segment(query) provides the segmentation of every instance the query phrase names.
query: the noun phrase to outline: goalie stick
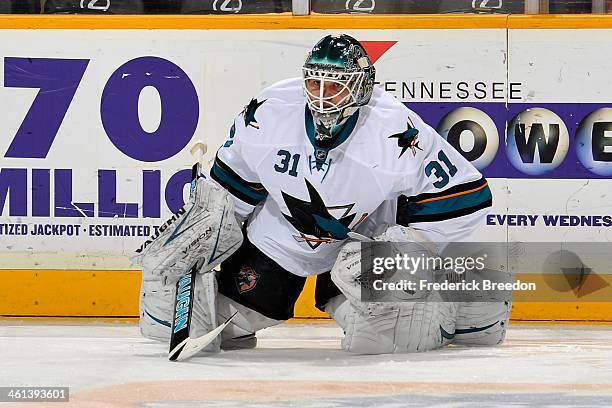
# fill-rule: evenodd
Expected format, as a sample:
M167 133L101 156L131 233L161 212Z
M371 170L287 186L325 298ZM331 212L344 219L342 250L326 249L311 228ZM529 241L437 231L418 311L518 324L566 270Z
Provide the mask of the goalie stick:
M347 234L348 237L357 241L366 242L374 242L374 239L353 231L349 231Z
M195 282L198 272L198 264L196 263L190 268L188 273L181 278L177 283L174 304L169 353L169 360L174 361L179 361L187 359L194 355L213 341L222 330L226 327L236 314L232 315L227 321L210 332L198 338L193 339L189 337L192 316ZM190 199L194 195L198 179L201 173L201 161L207 149L206 144L201 141L196 141L191 148L191 154L195 157L196 161L192 168L192 180L190 190Z

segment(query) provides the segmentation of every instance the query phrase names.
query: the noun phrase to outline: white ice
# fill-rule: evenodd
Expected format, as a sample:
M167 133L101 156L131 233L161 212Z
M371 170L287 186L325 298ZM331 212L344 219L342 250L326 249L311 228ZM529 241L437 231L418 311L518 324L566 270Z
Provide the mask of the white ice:
M366 356L348 354L340 350L341 330L332 323L286 324L258 332L258 348L196 357L187 362L168 362L167 357L168 345L143 339L134 325L120 324L81 325L62 323L33 324L8 320L0 323L0 386L69 386L71 403L53 403L52 407L84 406L213 407L286 407L368 407L373 406L396 407L468 407L479 406L612 407L612 326L546 325L511 325L505 342L502 346L487 348L469 348L451 347L437 351L417 354Z

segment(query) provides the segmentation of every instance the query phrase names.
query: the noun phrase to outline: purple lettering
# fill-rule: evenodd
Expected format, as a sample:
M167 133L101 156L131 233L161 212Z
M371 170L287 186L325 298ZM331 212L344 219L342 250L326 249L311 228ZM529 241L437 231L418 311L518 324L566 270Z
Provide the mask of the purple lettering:
M161 194L161 172L158 170L143 170L143 185L142 198L143 202L142 209L143 214L141 215L145 218L160 218L161 214L161 204L160 200Z
M94 217L94 203L72 203L72 170L68 169L56 169L54 173L55 191L54 189L55 203L55 208L54 215L57 217Z
M559 221L559 216L557 215L554 216L550 215L543 215L543 218L546 226L556 226Z
M49 217L50 215L50 199L51 195L50 188L50 169L32 169L32 216Z
M184 205L183 193L185 185L190 184L192 178L191 173L191 169L185 169L178 172L171 177L166 186L165 193L166 204L173 214L179 211Z
M1 215L8 195L9 197L9 216L27 216L27 169L17 168L2 168L0 171L0 213Z
M98 174L99 183L98 190L98 217L138 218L138 204L134 203L118 203L116 198L117 192L116 185L117 183L116 170L105 170L99 169Z
M53 141L66 114L88 64L89 60L77 59L58 59L38 58L4 57L4 64L5 74L4 83L5 87L20 88L36 88L40 89L7 151L4 157L25 158L46 158Z
M531 226L534 226L537 220L538 216L539 215L528 215L528 216Z
M124 64L115 71L107 82L102 95L101 110L101 117L104 128L110 140L121 152L134 159L147 162L154 162L168 159L182 150L194 135L199 116L199 105L197 93L193 84L185 72L172 62L158 57L147 56L134 59ZM141 91L149 85L157 89L161 99L161 121L157 131L149 133L142 128L138 115L138 104Z

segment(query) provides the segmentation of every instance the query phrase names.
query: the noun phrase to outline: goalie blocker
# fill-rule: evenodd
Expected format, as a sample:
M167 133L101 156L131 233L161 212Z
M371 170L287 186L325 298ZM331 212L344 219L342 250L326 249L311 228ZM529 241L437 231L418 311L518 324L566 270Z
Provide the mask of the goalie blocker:
M221 333L221 349L251 348L256 345L255 331L273 326L293 317L294 306L304 286L306 278L295 275L285 270L259 250L245 237L241 248L222 263L219 272L203 274L206 278L216 276L216 280L212 279L198 280L195 285L194 306L197 312L193 314L192 326L198 327L198 335L203 333L199 327L210 325L213 320L199 312L202 303L208 302L212 293L216 293L216 302L210 305L208 309L216 308L216 321L220 323L225 321L236 312L238 313L228 326ZM171 320L174 316L173 301L176 291L174 284L166 284L156 275L148 275L148 279L143 279L141 295L141 314L140 325L142 336L161 341L169 341L171 332ZM330 279L330 272L318 275L315 297L318 306L322 309L329 299L341 293ZM216 351L215 346L205 351Z
M234 205L226 190L202 176L197 180L194 193L189 202L176 214L160 227L158 234L145 242L137 251L132 260L142 266L144 275L156 276L168 283L174 283L182 276L188 272L191 267L197 263L200 271L210 271L237 250L242 242L241 226L234 214Z
M140 300L140 328L144 337L166 342L171 338L173 322L179 328L185 317L186 306L192 308L190 337L195 338L207 333L216 328L218 322L223 322L236 315L223 332L221 346L225 349L254 347L256 343L254 334L257 330L275 325L292 317L294 304L303 288L305 278L289 273L261 252L245 239L243 245L236 251L243 241L243 234L234 213L233 201L229 197L227 191L212 181L199 178L192 198L189 203L162 226L158 235L145 242L132 260L142 265L143 271ZM176 281L183 278L194 288L179 285L179 297L193 292L190 306L180 298L175 309ZM192 282L186 273L196 262L200 273ZM219 343L215 340L205 351L218 351ZM219 289L213 268L221 262L221 271L218 275ZM333 288L330 280L326 281Z

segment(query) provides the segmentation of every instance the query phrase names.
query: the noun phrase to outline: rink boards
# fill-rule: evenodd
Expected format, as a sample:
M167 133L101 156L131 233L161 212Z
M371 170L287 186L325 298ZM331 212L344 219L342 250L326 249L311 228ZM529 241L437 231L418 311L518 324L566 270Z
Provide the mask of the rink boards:
M139 270L129 260L130 253L184 202L189 174L191 141L201 139L210 145L207 161L227 138L231 121L260 89L286 77L299 76L306 51L327 32L347 32L363 42L376 65L379 85L413 109L469 158L491 182L495 206L474 238L482 241L557 242L561 251L568 242L609 242L612 213L609 197L612 154L612 110L609 93L612 85L606 59L612 49L612 19L606 17L462 16L343 17L239 16L235 18L200 16L170 17L128 17L43 16L0 18L1 77L0 116L4 127L0 139L0 270L0 316L138 316ZM577 283L563 274L540 278L542 290L559 301L514 303L513 319L524 320L612 321L609 251L596 254L593 261L578 253L588 271ZM296 310L298 316L321 316L311 305L312 280ZM550 273L524 255L522 275Z

